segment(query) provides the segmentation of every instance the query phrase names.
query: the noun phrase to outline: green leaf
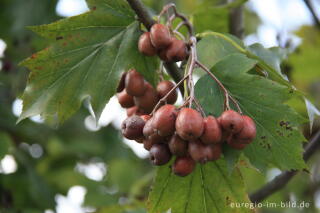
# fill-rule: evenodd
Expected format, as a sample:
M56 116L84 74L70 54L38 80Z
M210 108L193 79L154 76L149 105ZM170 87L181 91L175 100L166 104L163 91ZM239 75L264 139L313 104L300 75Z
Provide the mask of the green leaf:
M285 50L278 47L273 47L268 49L264 48L261 44L257 43L250 45L247 49L252 53L257 56L261 59L263 60L269 65L280 75L285 79L287 79L287 77L282 74L281 71L280 65L282 60L284 60L286 56Z
M316 88L320 81L320 69L319 71L320 63L319 59L320 57L320 52L318 51L320 47L320 34L318 28L309 26L304 26L297 32L298 36L302 38L302 44L289 56L288 61L290 68L292 68L290 73L290 77L293 82L297 88L305 92L309 95L308 99L312 100L315 106L309 101L305 99L304 103L302 101L300 103L300 107L302 112L307 112L309 117L310 123L310 127L312 128L314 120L320 114L318 110L320 106L320 102L319 89ZM307 111L303 111L306 109L301 107L305 104Z
M234 170L231 175L228 175L225 162L222 159L215 162L211 162L204 165L198 164L193 172L189 175L185 177L180 177L173 174L169 165L160 167L158 170L154 185L149 197L148 204L148 212L151 213L165 212L170 209L172 213L190 213L199 212L203 213L226 212L252 212L247 208L231 208L232 203L244 203L249 202L239 170Z
M215 35L211 35L209 31L209 35L205 33L199 35L203 36L200 41L200 42L197 43L198 57L201 62L209 68L210 68L214 65L220 60L228 55L235 53L239 53L239 50L229 42L222 38ZM242 42L234 37L229 35L224 35L226 36L234 41L241 46L243 46Z
M192 17L193 23L195 27L196 32L203 32L207 30L217 31L218 32L223 32L227 33L228 31L228 19L229 11L227 8L223 7L214 7L210 6L208 7L202 8L194 13ZM215 20L220 20L218 21L213 21Z
M247 73L258 62L240 54L234 54L228 56L217 63L211 70L218 78L231 94L238 102L244 114L253 118L257 126L257 136L253 143L249 145L245 148L244 153L249 159L251 163L259 169L263 169L270 164L284 170L305 168L305 164L302 158L302 143L305 139L298 130L298 126L305 120L292 109L284 103L294 96L292 90L275 82L258 75L251 75ZM197 82L195 90L196 95L206 111L217 116L221 113L223 105L223 97L216 84L210 77L206 75Z
M110 97L115 94L117 85L119 81L121 74L131 68L135 68L144 75L147 80L153 84L155 84L157 77L155 70L157 63L156 58L146 57L139 53L137 46L138 39L141 33L139 29L139 23L135 21L132 11L130 11L125 1L107 0L109 1L89 1L89 5L92 9L90 12L77 16L69 18L47 25L32 27L31 29L37 33L53 41L53 44L46 49L33 55L21 64L31 69L28 83L23 96L23 111L19 120L38 114L40 114L47 119L57 119L60 123L64 121L77 111L84 100L90 100L92 106L98 118Z
M7 154L12 143L12 141L10 137L7 133L3 132L0 132L0 159L1 159Z
M265 49L260 45L254 45L250 47L245 47L241 41L235 37L231 36L231 35L214 32L205 32L198 35L202 40L198 43L199 49L206 49L206 51L199 51L198 56L201 62L202 62L210 68L218 61L224 57L231 54L236 53L241 53L252 59L257 60L257 66L255 70L261 74L261 71L268 73L268 78L282 84L292 88L296 94L302 95L301 92L295 90L278 68L282 59L285 57L284 51L278 48Z

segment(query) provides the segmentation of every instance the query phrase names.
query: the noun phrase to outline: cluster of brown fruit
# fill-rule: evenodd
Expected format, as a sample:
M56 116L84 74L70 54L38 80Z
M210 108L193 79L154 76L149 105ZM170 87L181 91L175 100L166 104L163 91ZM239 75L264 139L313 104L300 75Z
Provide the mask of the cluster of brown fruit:
M139 51L145 55L150 56L155 56L157 53L161 60L168 62L173 62L182 61L186 59L188 55L188 50L187 46L184 41L180 40L173 36L168 27L162 24L155 24L151 27L150 32L146 32L141 35L138 43L138 47Z
M195 167L196 162L203 163L219 159L221 155L221 146L223 142L227 142L232 148L238 149L242 149L248 144L252 142L256 134L255 124L251 118L240 114L232 110L225 111L218 119L212 116L204 117L196 110L191 108L186 108L178 109L174 106L170 104L166 104L158 109L153 115L132 115L122 122L122 134L127 138L144 144L144 148L150 151L150 156L151 162L155 165L163 165L169 162L172 156L176 156L172 169L175 174L181 176L185 176L191 173Z
M117 97L119 102L122 107L127 109L127 115L130 116L135 114L140 115L147 114L151 113L154 108L160 99L164 97L169 91L175 87L175 84L170 81L162 81L158 84L156 89L152 87L152 85L146 81L141 74L134 69L132 69L123 74L120 81L117 91ZM166 99L165 101L170 104L174 104L177 99L177 91L174 90Z
M175 86L171 81L161 81L155 89L147 82L143 78L138 72L133 69L123 75L122 79L118 88L118 100L122 107L127 108L127 113L128 117L123 122L121 127L123 136L128 139L143 143L145 149L150 152L150 158L152 163L159 166L166 164L171 160L172 156L177 156L172 167L173 173L180 176L186 176L193 171L197 162L202 164L219 159L222 153L222 144L227 143L230 147L240 150L252 142L256 135L256 127L254 121L249 117L241 114L232 110L227 110L222 113L220 117L216 118L212 116L203 117L201 113L194 109L185 107L176 108L173 104L177 101L177 91L174 90ZM184 61L188 56L188 45L182 40L180 40L173 36L173 32L167 26L157 23L151 27L150 32L146 32L141 35L138 44L138 48L140 52L148 56L158 55L163 61L170 62ZM165 99L166 105L157 105L160 99Z

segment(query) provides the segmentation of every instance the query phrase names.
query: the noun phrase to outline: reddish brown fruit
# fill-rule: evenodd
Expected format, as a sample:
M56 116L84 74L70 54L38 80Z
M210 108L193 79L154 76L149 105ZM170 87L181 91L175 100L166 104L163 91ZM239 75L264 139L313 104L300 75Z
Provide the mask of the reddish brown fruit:
M151 147L150 152L150 159L153 164L158 166L163 165L169 162L172 156L168 147L166 144L155 144Z
M176 134L174 135L173 135L169 141L169 148L172 154L175 155L179 156L183 156L187 155L188 149L188 145L187 141L186 141L182 139Z
M143 141L144 148L149 151L150 151L151 148L154 144L151 140L145 139Z
M148 56L152 56L156 55L157 51L155 47L152 45L150 36L150 32L145 32L140 36L138 44L138 48L141 53Z
M150 36L152 44L156 49L163 49L167 47L171 44L171 36L170 31L168 27L162 24L155 24L151 27L150 32Z
M151 113L153 109L159 100L158 94L157 93L155 89L148 83L146 83L146 88L145 92L142 96L138 97L134 97L134 101L135 105L145 113L147 114Z
M149 115L145 115L147 114L139 116L146 122L152 117Z
M211 144L220 143L222 138L222 133L221 128L217 120L212 116L207 116L209 117L204 118L204 130L203 134L200 139L201 139L202 142L206 144Z
M172 105L171 105L168 104L161 107L155 112L152 125L157 131L160 136L167 136L172 135L175 131L175 123L177 115L177 113L176 108Z
M206 145L204 149L205 154L207 159L207 161L213 161L218 160L221 156L221 148L220 144L216 144L214 145Z
M138 138L140 139L135 139L136 142L142 144L144 140L144 138Z
M120 80L118 84L117 91L118 93L124 90L125 88L125 79L127 72L124 72L121 76Z
M123 136L131 140L139 139L143 137L143 130L145 123L145 122L140 116L134 115L130 117L129 117L123 121L121 127Z
M237 133L241 131L244 125L244 121L242 117L239 113L232 110L228 110L224 112L223 112L219 119L220 123L220 124L224 130L233 133Z
M144 127L143 130L143 134L146 138L150 136L151 135L156 132L152 124L153 122L153 117L151 118L146 122Z
M245 148L247 144L241 143L237 142L239 141L232 140L228 140L228 145L234 149L241 150Z
M138 72L134 69L130 69L126 75L125 80L125 87L128 94L132 96L140 96L144 95L146 89L143 76Z
M194 169L196 164L194 160L190 157L177 157L173 165L172 169L173 173L179 176L184 177L191 173Z
M134 107L131 107L127 109L126 110L127 116L129 117L137 113L138 111L138 107L136 106L132 106Z
M175 38L173 38L171 43L170 45L166 51L166 57L168 61L176 62L185 60L187 58L188 54L187 48L185 43L181 40L179 40Z
M192 159L196 161L196 162L205 163L207 162L205 150L205 145L203 144L199 141L192 141L194 142L189 142L188 147L188 151Z
M127 95L126 89L122 90L121 92L117 93L117 96L119 104L124 108L129 108L134 106L134 101L132 96L128 94Z
M165 62L169 61L166 55L167 49L163 49L158 51L158 55L161 60Z
M146 123L143 129L143 133L144 137L148 140L148 143L153 144L151 145L158 143L165 143L166 141L166 139L158 134L156 130L155 129L152 124L153 122L153 117L146 122Z
M242 117L244 121L244 125L242 130L238 133L233 136L234 140L235 140L239 143L242 143L247 144L251 143L256 136L256 126L254 121L248 116L244 116L246 115L242 116Z
M168 92L172 90L175 86L175 84L170 81L164 80L166 81L161 81L157 86L157 91L160 97L161 98L162 98L169 93ZM174 104L176 102L178 94L177 95L177 90L175 90L166 98L166 102L169 104Z
M198 138L202 135L204 127L202 115L197 111L193 109L189 108L183 108L178 114L175 125L177 134L183 139L186 140L193 140Z
M218 145L206 145L202 143L199 141L193 141L195 142L190 142L189 145L188 151L191 157L196 161L200 163L205 163L209 161L213 161L219 159L221 155L221 146L217 144Z

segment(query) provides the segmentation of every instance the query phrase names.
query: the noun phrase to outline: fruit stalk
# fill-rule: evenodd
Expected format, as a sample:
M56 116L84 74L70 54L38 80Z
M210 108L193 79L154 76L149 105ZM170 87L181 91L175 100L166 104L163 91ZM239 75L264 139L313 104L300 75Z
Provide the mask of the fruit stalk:
M132 9L134 10L138 17L141 22L149 31L151 27L155 22L151 16L147 11L147 10L144 6L140 0L127 0L127 1ZM166 69L171 76L177 84L183 77L183 74L176 64L177 63L169 62L165 62L164 65ZM179 88L182 93L184 91L183 86L184 85L180 84Z

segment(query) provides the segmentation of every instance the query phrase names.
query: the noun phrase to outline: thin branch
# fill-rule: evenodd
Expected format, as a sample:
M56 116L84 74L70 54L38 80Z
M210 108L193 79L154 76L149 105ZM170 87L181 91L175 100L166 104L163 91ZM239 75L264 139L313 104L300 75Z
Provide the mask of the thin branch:
M188 78L190 78L190 75L187 75L179 81L165 96L160 99L156 105L151 113L152 116L161 104L166 102L166 100L180 85Z
M149 30L151 27L155 22L150 15L147 10L144 6L140 0L127 0L127 1L132 9L134 10L138 17L141 22L145 27ZM177 63L167 62L163 64L164 65L168 73L169 73L176 83L178 83L183 77L183 73L181 69L180 70L176 64ZM183 93L183 85L181 84L179 88L182 93Z
M229 14L229 32L234 35L241 39L242 39L244 30L243 21L243 7L242 5L234 8L231 8ZM234 2L234 0L228 0L228 3L230 3Z
M320 28L320 21L310 0L303 0L310 12L312 16L317 27Z
M148 12L146 8L145 8L140 0L127 0L132 9L133 9L138 16L140 22L149 30L155 22L155 21Z
M276 177L271 181L265 185L255 192L250 195L250 200L255 203L261 202L269 196L278 191L286 186L286 184L299 172L296 170L292 170L290 171L286 171ZM320 145L320 132L319 130L306 146L305 149L303 156L303 159L306 161L316 152Z

